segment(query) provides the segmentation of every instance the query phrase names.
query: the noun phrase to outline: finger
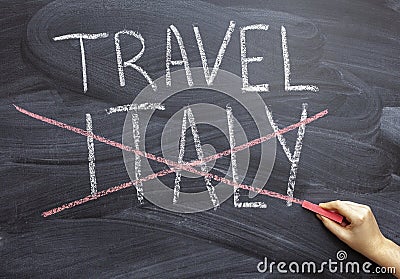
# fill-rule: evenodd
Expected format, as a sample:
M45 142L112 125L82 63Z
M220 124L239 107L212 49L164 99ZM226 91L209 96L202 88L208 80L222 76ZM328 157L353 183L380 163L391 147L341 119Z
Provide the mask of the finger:
M336 211L342 215L349 221L351 222L356 216L353 209L347 204L339 200L336 201L334 201L325 203L321 203L318 205L325 209L330 210Z
M350 201L341 201L344 203L350 206L350 207L361 208L365 208L368 206L361 204Z
M348 227L346 226L350 225L350 221L349 223L345 218L340 224L342 227Z
M320 216L323 224L324 224L324 226L341 240L345 242L347 234L345 228L333 221L323 216Z

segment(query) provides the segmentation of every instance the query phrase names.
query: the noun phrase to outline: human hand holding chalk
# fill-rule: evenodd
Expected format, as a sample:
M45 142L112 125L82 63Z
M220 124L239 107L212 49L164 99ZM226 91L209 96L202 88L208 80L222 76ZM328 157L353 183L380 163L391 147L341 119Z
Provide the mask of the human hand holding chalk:
M340 224L343 222L344 217L341 215L335 212L328 210L325 209L317 205L312 203L305 200L301 203L302 207L316 213L328 218Z
M324 209L336 211L345 217L349 224L341 223L339 224L332 221L321 214L317 214L317 216L329 230L350 247L381 266L388 267L395 267L395 276L400 278L400 246L388 239L384 237L380 230L377 222L369 206L363 205L348 201L340 201L335 201L324 203L320 203L319 206Z

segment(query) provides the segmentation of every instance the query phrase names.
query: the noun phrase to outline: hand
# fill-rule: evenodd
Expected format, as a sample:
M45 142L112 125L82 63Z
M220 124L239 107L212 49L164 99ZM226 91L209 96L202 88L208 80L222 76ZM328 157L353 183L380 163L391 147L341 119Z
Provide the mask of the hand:
M329 230L350 247L364 255L372 254L377 248L381 247L385 240L385 238L382 234L379 228L375 218L369 206L367 206L348 201L334 201L326 203L321 203L318 205L325 209L336 211L345 217L350 224L342 224L340 225L322 216L318 215L317 216Z
M334 234L341 240L353 249L357 251L378 264L387 267L396 267L396 276L400 276L400 248L398 245L384 237L380 230L376 220L369 206L363 205L348 201L334 201L325 203L321 203L318 205L325 209L338 212L346 218L347 223L338 224L323 216L317 214L317 217L322 221L326 228Z

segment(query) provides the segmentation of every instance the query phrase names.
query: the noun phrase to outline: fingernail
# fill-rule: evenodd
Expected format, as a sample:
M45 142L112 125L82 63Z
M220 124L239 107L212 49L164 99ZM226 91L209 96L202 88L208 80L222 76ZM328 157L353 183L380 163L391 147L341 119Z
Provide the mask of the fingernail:
M320 220L322 220L320 215L318 214L316 214L316 217Z

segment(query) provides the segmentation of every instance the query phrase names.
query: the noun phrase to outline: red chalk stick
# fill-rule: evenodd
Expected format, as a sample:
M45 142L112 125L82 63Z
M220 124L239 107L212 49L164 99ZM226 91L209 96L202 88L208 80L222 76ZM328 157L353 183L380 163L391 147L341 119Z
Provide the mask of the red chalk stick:
M312 203L305 200L302 203L302 207L311 211L317 213L330 219L340 224L341 223L343 222L343 216L337 213L326 210L317 205Z

